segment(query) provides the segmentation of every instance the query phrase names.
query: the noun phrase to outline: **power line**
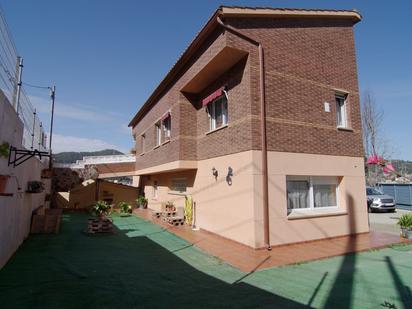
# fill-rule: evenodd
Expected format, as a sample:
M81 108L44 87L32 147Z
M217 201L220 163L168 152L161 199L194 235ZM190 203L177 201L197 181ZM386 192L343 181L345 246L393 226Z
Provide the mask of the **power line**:
M47 86L40 86L27 83L23 82L22 83L23 85L34 88L43 89L51 89L51 87Z
M6 31L9 39L9 43L11 43L11 45L16 56L18 55L17 49L15 43L14 44L14 39L7 22L4 16L4 11L1 5L0 6L0 16L3 21L3 23L5 26Z

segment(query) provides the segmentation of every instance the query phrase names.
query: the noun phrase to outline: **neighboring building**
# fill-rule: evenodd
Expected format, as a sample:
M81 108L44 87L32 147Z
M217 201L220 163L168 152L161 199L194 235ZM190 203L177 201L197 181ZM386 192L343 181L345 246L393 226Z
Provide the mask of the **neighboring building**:
M77 160L76 163L53 163L53 169L54 167L53 188L57 191L68 191L75 185L80 183L85 179L94 178L92 174L96 174L96 177L110 181L127 185L132 185L134 178L138 180L138 176L135 176L135 155L107 155L103 156L86 156L81 160Z
M135 116L130 123L136 143L136 175L140 175L140 185L149 201L149 208L156 209L165 201L174 201L182 206L185 194L193 196L198 227L255 248L293 243L368 231L360 109L353 27L362 17L354 11L220 7L213 15Z

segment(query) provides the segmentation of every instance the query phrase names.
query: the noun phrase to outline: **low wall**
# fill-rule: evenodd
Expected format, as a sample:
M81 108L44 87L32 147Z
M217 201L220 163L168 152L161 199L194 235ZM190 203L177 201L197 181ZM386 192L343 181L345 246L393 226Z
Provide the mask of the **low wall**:
M412 210L412 184L406 184L386 183L379 183L378 186L381 190L384 193L393 196L397 205L397 208L401 208L407 210Z
M5 192L12 194L11 196L0 196L0 269L2 268L29 234L32 212L40 206L44 206L48 207L48 202L45 202L45 194L50 191L50 181L42 179L46 186L46 191L42 193L32 194L26 193L27 181L41 180L41 170L48 166L36 158L32 158L15 168L9 167L7 158L0 158L0 175L10 175ZM23 124L7 99L0 90L0 143L6 142L15 147L22 149Z

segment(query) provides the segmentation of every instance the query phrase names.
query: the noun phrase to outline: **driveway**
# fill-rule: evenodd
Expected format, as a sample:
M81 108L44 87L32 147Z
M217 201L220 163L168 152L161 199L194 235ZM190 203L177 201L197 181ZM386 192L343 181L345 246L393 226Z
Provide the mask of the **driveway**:
M399 227L397 224L398 220L401 215L407 213L411 212L406 210L397 209L395 213L387 212L369 213L370 229L373 231L384 232L392 234L399 235L400 231Z

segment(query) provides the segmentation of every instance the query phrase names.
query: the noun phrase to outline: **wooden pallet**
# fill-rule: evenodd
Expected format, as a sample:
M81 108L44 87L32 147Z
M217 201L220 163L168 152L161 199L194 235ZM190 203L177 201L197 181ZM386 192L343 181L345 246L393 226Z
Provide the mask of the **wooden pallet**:
M112 233L113 231L113 225L112 221L108 219L104 219L102 220L93 218L89 218L88 221L87 233L91 234L102 233Z
M168 223L175 226L182 225L184 224L184 218L180 217L169 217L167 220Z
M176 214L176 212L174 211L165 211L167 212L163 212L161 213L162 219L164 222L168 222L168 220L170 217L174 217Z
M152 216L156 218L160 218L162 213L161 211L153 211L152 214Z
M48 233L53 233L57 234L59 232L61 219L62 211L61 209L46 209L42 208L37 210L35 214L33 214L31 228L30 232L33 234Z

